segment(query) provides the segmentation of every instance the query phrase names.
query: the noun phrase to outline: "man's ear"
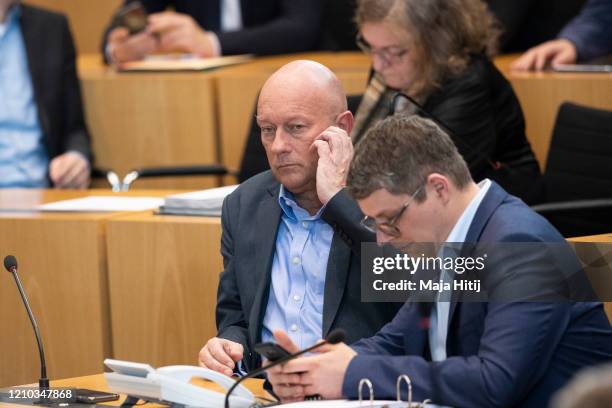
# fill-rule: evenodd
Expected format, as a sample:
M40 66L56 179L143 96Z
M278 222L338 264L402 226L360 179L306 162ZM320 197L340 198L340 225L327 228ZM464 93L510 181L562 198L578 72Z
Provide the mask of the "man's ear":
M429 185L435 196L440 198L444 203L448 202L450 194L449 193L449 182L448 178L443 175L436 173L431 173L427 178L427 183Z
M353 128L354 123L354 119L353 114L349 111L348 110L338 115L338 116L336 120L336 126L346 131L349 136Z

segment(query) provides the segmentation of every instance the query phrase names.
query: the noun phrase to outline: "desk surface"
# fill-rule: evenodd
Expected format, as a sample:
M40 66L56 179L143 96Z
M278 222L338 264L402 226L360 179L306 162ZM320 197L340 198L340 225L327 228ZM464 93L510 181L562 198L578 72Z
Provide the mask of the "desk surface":
M110 390L105 379L103 374L92 375L51 381L51 387L62 388L83 388L109 392ZM263 380L257 379L246 379L244 385L257 397L268 399L273 398L263 388ZM200 379L194 379L192 383L215 391L224 392L221 387L211 382ZM101 405L120 406L126 396L122 396L118 401L110 402L101 404ZM0 403L0 407L18 407L23 405ZM149 407L163 406L162 405L149 403L145 406Z

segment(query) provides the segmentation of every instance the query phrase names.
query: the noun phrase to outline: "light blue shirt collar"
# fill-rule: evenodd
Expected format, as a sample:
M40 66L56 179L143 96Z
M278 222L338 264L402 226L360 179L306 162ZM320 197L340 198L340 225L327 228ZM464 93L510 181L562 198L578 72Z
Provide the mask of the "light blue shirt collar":
M16 3L8 9L4 22L0 24L0 38L2 38L11 26L16 23L21 15L21 7L19 3Z
M466 208L447 237L446 242L453 243L465 242L468 232L477 211L480 205L491 185L491 182L488 178L478 183L479 191Z
M281 184L279 194L279 204L283 212L290 220L295 221L315 221L320 219L325 206L320 208L315 215L311 215L296 202L293 194L288 190Z
M433 361L442 361L446 359L446 343L447 339L450 308L451 291L445 291L445 296L434 303L431 314L429 333L429 339L431 355ZM465 209L448 236L446 242L450 244L450 249L457 250L458 248L452 244L465 242L470 227L473 221L477 211L488 191L491 185L491 181L486 179L478 184L479 191ZM441 273L441 280L449 283L453 281L452 273L442 270ZM456 256L451 250L449 254L440 253L439 256ZM441 248L442 253L446 248L444 246Z

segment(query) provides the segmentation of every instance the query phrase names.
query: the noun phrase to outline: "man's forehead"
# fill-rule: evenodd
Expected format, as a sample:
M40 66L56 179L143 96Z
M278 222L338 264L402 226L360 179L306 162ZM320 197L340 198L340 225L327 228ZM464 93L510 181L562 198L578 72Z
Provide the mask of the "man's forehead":
M397 208L403 204L409 196L405 194L396 195L389 192L385 188L381 188L371 193L370 195L362 199L357 199L358 203L365 215L372 217L376 217L388 215L391 212L397 211Z

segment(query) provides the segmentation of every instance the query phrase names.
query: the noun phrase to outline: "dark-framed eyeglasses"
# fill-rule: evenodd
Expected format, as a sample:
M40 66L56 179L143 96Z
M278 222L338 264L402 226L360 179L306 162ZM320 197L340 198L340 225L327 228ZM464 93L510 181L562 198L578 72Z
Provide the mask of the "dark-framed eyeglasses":
M402 57L409 52L409 48L388 47L377 49L372 48L370 44L366 41L360 33L356 36L356 44L360 49L363 52L367 55L373 56L377 56L388 65L396 64L401 61Z
M360 224L365 228L371 232L376 233L380 231L387 235L394 237L397 237L401 235L400 231L396 224L397 224L406 210L412 203L417 195L419 194L423 187L424 186L420 186L402 206L397 212L396 214L386 221L381 223L378 222L373 218L366 216L361 220Z

